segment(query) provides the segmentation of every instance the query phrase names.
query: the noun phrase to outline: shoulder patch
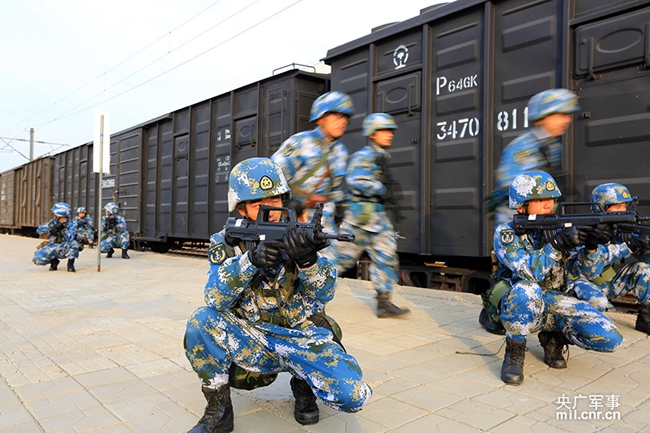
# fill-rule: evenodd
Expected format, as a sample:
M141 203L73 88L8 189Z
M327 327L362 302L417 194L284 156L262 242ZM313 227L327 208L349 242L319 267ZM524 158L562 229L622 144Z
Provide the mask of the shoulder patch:
M217 265L221 264L226 258L225 246L221 242L215 245L210 247L208 251L208 258L211 263Z
M504 244L508 244L514 241L514 231L512 230L503 230L501 234L501 242Z

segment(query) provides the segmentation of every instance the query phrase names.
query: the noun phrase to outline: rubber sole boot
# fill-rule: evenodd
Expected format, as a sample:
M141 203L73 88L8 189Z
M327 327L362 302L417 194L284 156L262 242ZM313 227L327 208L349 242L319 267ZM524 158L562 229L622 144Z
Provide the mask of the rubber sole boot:
M74 265L75 259L68 259L67 266L67 271L70 272L76 272Z
M234 416L229 385L224 385L216 389L206 387L202 387L202 391L208 403L205 409L203 416L193 428L187 433L229 433L233 431L234 427Z
M294 416L297 422L303 425L310 425L318 423L319 419L319 409L316 403L316 398L311 388L304 380L292 377L290 384L295 399Z
M387 291L382 291L377 293L377 314L378 318L386 318L402 316L410 313L410 310L406 308L402 308L398 307L391 302L390 301L390 293Z
M505 329L495 329L493 325L488 316L487 310L484 307L479 314L479 323L484 327L487 332L497 335L505 335Z
M50 266L49 270L52 271L56 271L60 262L61 261L57 258L55 258L50 262Z
M635 329L650 335L650 305L646 304L641 304L639 307L638 315L636 320Z
M544 361L549 367L559 369L567 368L567 362L565 359L563 354L568 346L562 334L558 332L551 332L543 331L538 333L538 336L540 343L544 350Z
M127 250L124 250L123 248L122 253L122 258L125 259L130 259L129 255L127 254Z
M108 252L106 256L106 258L112 258L112 257L114 253L114 249L112 247Z
M501 380L507 384L514 385L520 385L523 381L524 377L523 374L523 370L526 347L526 341L521 342L517 342L507 339L506 340L506 350L501 371Z

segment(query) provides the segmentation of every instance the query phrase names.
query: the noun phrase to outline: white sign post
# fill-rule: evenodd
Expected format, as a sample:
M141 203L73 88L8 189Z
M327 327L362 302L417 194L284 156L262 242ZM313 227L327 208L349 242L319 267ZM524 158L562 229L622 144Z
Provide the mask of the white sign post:
M102 212L103 208L102 204L103 172L110 174L110 125L108 112L101 110L95 110L95 117L94 138L93 151L93 172L99 173L98 190L97 226L98 232L97 259L97 271L101 273L101 250L102 228ZM106 141L106 146L103 145Z

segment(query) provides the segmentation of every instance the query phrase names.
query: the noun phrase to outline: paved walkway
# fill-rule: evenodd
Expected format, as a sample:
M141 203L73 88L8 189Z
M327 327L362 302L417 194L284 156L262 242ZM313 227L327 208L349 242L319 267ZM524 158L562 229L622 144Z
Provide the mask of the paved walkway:
M366 281L340 280L335 300L327 308L343 327L345 347L358 359L375 394L359 414L339 413L321 405L321 420L317 425L304 427L295 422L288 374L282 374L272 386L252 392L234 391L235 432L275 433L294 432L400 432L405 433L438 432L637 432L650 430L650 338L633 329L635 315L610 313L626 337L622 347L612 354L590 353L571 346L569 369L551 370L541 360L543 353L535 337L530 340L525 367L526 380L520 387L506 386L499 378L502 357L464 355L456 352L496 353L504 338L487 334L478 325L479 300L477 296L399 286L395 304L413 309L409 319L377 319L374 315L374 293ZM65 432L186 432L196 421L205 407L200 386L183 353L182 340L186 318L195 307L202 305L207 266L206 260L130 251L131 259L103 259L101 272L97 273L96 250L83 250L75 274L64 271L51 272L30 262L37 240L0 234L0 433ZM581 421L575 417L602 418Z

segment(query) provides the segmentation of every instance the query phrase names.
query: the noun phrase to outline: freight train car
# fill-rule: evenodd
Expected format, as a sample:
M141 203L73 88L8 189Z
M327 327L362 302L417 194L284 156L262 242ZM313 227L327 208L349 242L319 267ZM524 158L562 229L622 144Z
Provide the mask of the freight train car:
M51 216L51 210L53 203L53 171L56 160L52 157L45 157L30 162L10 170L0 173L0 232L9 233L19 233L31 235L35 235L35 228L47 221Z
M111 174L103 179L103 198L119 203L128 228L134 233L133 240L140 246L147 246L158 253L193 243L205 243L211 234L220 230L228 216L227 201L227 188L230 169L238 162L249 157L270 155L293 133L310 128L309 113L312 102L329 88L328 76L293 69L183 108L111 136Z
M640 209L648 213L650 202L650 153L650 2L635 0L459 0L420 11L421 15L402 22L385 25L366 36L329 50L324 61L332 66L331 87L352 95L357 112L344 138L351 152L366 144L360 133L361 120L368 113L378 111L392 114L400 125L390 150L392 171L403 189L401 207L406 219L399 224L403 280L408 284L479 293L486 288L493 229L482 204L493 187L493 174L504 146L528 126L526 104L531 95L549 88L564 87L573 90L580 98L581 110L574 115L574 124L564 138L565 199L588 200L592 188L602 182L621 182L642 199Z

